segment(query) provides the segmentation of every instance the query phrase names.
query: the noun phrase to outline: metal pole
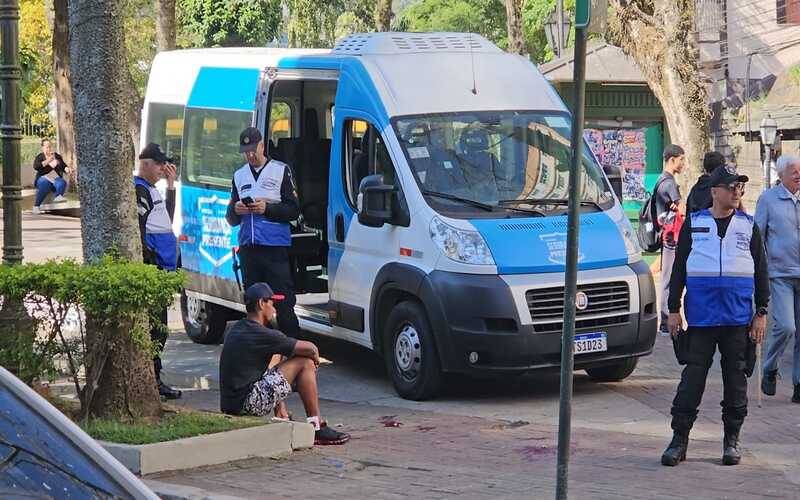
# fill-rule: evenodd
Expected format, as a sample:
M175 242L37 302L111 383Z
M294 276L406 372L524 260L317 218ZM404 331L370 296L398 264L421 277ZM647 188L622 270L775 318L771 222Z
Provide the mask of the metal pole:
M557 6L556 4L557 14L556 16L557 20L557 25L556 34L557 32L556 43L557 47L556 54L556 58L560 58L563 54L564 46L564 35L563 31L564 19L564 11L563 0L557 0Z
M763 192L770 188L771 174L770 170L771 162L772 146L765 143L764 141L765 151L765 157L763 165Z
M556 498L565 500L567 496L571 433L571 402L573 390L574 345L577 281L577 263L579 247L579 235L581 168L583 147L586 43L586 28L575 28L574 77L575 95L572 113L573 121L572 128L569 182L568 227L565 282L563 330L561 352L559 428L558 442Z
M2 122L0 126L0 140L2 140L3 178L2 192L3 196L3 261L7 264L17 264L22 262L23 256L22 235L20 149L21 133L19 108L21 71L19 63L19 0L0 0L0 31L2 51L2 58L0 62L0 81L2 92Z

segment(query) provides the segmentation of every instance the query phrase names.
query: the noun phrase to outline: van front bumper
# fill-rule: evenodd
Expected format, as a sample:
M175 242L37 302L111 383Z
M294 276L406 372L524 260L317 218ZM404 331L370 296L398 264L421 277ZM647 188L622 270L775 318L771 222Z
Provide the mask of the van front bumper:
M530 315L521 318L519 307L520 299L513 294L525 293L511 287L498 275L472 275L435 271L424 279L422 297L435 333L436 343L443 371L461 373L523 372L531 370L560 366L561 348L561 331L540 332L530 322ZM638 306L622 320L606 326L594 326L576 329L576 333L603 332L607 335L608 350L603 352L575 355L575 368L579 369L612 364L627 358L647 355L652 352L657 328L657 315L655 287L647 265L643 261L627 266L626 273L635 277L636 287L630 286L629 294L638 294Z

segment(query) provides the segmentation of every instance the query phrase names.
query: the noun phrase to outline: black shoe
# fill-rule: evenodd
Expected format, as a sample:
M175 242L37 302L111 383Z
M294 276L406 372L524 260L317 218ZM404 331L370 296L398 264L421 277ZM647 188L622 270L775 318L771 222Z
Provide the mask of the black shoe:
M346 433L340 432L327 426L327 423L322 422L319 430L315 431L315 438L314 445L340 445L345 443L350 440L350 435Z
M775 370L765 372L761 384L761 389L764 394L770 396L774 396L776 392L777 374L779 371Z
M795 384L794 386L794 390L792 398L791 402L795 403L800 403L800 384Z
M723 465L736 465L740 463L741 458L741 454L739 446L739 434L737 430L736 432L726 432L724 437L723 446L724 447L722 461Z
M662 465L669 466L676 466L680 462L685 460L687 451L689 434L688 431L680 431L676 430L674 432L672 440L667 448L662 455L661 460Z
M182 391L172 388L159 380L158 383L158 388L160 396L164 397L164 398L172 400L181 398L182 395Z

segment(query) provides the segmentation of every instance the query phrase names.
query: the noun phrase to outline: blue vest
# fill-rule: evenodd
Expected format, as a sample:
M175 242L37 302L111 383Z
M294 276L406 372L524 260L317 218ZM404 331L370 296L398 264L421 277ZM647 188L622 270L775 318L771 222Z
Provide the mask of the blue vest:
M135 185L143 186L148 190L152 207L148 212L144 214L147 218L145 224L145 244L156 253L156 264L163 269L174 271L177 267L178 254L177 241L172 229L172 225L166 205L158 190L141 177L134 176Z
M752 217L738 210L731 219L724 238L719 238L716 223L710 211L706 210L691 213L691 226L692 248L687 261L686 295L684 299L685 313L688 324L692 327L748 326L753 318L754 264L750 249L754 221Z
M234 181L240 199L247 197L254 199L263 199L269 202L281 202L281 188L287 166L283 163L275 160L270 160L263 168L256 182L254 178L250 165L246 164L234 173ZM290 225L286 223L269 221L263 214L249 214L241 216L241 224L238 237L239 246L291 246L291 236Z

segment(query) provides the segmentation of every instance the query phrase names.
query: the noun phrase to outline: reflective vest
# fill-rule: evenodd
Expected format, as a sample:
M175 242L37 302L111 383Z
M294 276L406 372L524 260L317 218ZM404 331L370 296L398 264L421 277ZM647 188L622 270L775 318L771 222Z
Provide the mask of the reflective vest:
M281 202L281 188L287 166L283 163L275 160L270 160L262 169L256 182L250 164L245 164L234 173L234 182L240 199L248 197L276 202ZM269 221L263 214L248 214L242 216L238 239L240 246L249 246L253 245L266 246L291 246L291 238L290 225L286 223Z
M171 220L165 202L156 188L140 177L134 177L135 184L147 188L150 198L150 210L144 214L140 214L146 216L144 243L156 254L156 264L163 269L174 271L177 267L178 254L177 247L177 239L173 233Z
M749 248L753 232L754 219L743 212L737 210L731 220L724 238L719 238L716 223L710 211L706 210L691 213L691 229L692 247L686 265L686 294L684 300L685 313L688 324L693 327L742 326L750 325L753 315L754 275L754 262Z

